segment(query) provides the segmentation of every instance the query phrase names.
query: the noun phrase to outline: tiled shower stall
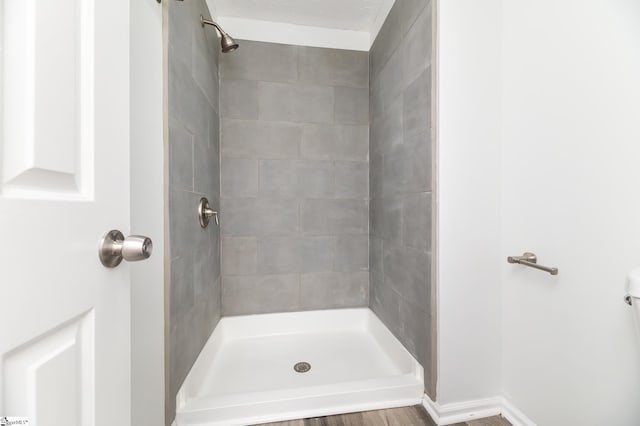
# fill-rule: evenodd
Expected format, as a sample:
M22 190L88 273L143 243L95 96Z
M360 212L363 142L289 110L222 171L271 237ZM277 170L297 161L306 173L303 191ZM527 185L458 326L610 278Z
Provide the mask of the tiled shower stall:
M168 70L168 142L170 279L167 283L166 349L168 386L167 399L167 421L175 417L176 394L221 317L228 316L369 307L424 368L425 392L435 394L435 300L432 285L432 89L432 8L430 0L396 1L369 52L323 48L240 40L240 49L230 54L219 54L215 33L199 26L199 15L210 16L204 0L167 3L168 25L165 59ZM194 215L200 197L207 197L215 209L220 209L220 227L200 228Z
M224 315L248 314L367 306L369 294L368 253L368 140L369 136L368 91L368 54L360 52L245 41L234 55L225 55L221 62L221 117L222 197L222 295Z

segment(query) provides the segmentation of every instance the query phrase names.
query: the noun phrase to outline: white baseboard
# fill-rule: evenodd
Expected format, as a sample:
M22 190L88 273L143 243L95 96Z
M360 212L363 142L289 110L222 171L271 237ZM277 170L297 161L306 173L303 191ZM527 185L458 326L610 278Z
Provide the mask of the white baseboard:
M509 421L512 425L517 426L535 426L537 425L522 412L509 401L504 398L501 399L503 400L502 405L503 407L502 416Z
M501 398L497 397L442 405L437 402L432 401L429 397L425 396L423 404L428 413L439 426L448 425L483 418L500 415L502 411Z
M432 401L426 394L422 404L438 426L442 426L494 416L501 415L506 419L514 426L536 426L534 422L529 419L511 403L502 397L497 397L446 404L442 405L437 402Z

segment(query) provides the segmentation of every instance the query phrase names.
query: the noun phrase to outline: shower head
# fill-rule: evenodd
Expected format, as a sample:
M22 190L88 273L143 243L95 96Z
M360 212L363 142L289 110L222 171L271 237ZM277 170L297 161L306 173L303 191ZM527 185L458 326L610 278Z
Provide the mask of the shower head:
M230 52L236 50L240 45L228 34L215 22L207 19L203 17L205 16L200 15L200 19L202 27L209 25L213 26L217 29L221 36L221 49L223 53Z
M231 52L232 51L236 50L239 46L239 45L232 37L225 33L222 33L221 44L221 49L223 53Z

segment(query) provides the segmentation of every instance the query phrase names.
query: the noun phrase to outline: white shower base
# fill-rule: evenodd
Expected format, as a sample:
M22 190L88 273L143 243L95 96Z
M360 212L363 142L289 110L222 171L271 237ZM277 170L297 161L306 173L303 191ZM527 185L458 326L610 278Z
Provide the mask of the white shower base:
M259 315L223 318L205 346L178 393L177 402L176 426L248 425L269 422L420 404L424 393L422 367L369 309L353 309ZM301 360L311 364L311 370L306 373L296 373L292 367Z

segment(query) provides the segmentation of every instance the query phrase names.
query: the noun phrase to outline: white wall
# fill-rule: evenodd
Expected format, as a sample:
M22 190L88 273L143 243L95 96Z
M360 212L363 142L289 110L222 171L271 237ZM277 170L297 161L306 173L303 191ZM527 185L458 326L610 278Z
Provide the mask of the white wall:
M630 310L622 301L626 272L640 264L640 2L636 0L541 0L535 1L503 1L502 74L502 197L502 252L499 260L503 267L503 393L538 425L629 426L640 424L640 358ZM504 257L529 250L538 254L540 263L560 267L558 278L504 263Z
M439 195L438 278L438 376L437 401L442 404L495 396L500 393L500 240L500 213L499 200L500 170L499 72L500 0L479 1L475 0L441 0L438 7L439 121L438 191Z
M289 23L265 21L232 17L219 17L218 21L223 28L237 40L250 40L273 43L317 47L364 51L368 51L371 45L371 34L368 32L299 25Z
M440 360L438 402L449 403L502 394L539 426L595 425L632 426L640 423L640 340L634 332L632 311L623 302L625 273L640 264L640 5L637 0L575 0L505 1L441 0L440 5L440 142L440 208L439 318ZM518 255L527 250L538 253L540 263L561 268L557 277L505 262L506 255ZM496 373L494 355L502 367Z
M150 236L154 243L154 252L150 259L130 266L131 273L132 355L132 411L131 424L138 426L156 426L164 424L164 277L163 273L164 217L164 171L162 97L162 6L154 0L131 0L131 73L130 77L131 99L131 233Z
M255 19L246 19L236 16L219 16L216 4L217 0L206 0L212 17L217 20L227 32L237 39L241 39L275 43L331 48L368 51L373 44L393 5L396 0L381 0L374 20L369 31L359 31L304 25L282 22L263 21Z

